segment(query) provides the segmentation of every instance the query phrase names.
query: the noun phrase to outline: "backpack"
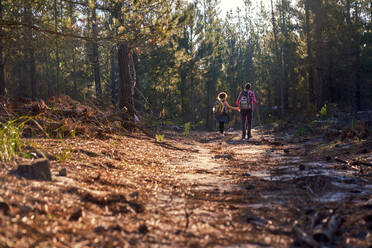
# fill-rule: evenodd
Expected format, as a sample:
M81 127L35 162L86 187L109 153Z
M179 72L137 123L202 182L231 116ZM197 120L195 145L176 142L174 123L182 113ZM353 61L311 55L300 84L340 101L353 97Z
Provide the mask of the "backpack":
M249 96L248 92L244 91L242 91L240 100L240 104L239 106L241 110L246 110L251 109L251 103L250 99L251 100Z
M223 116L225 113L226 115L226 110L223 105L223 103L222 103L218 100L217 99L214 105L213 110L213 111L215 119L217 120Z

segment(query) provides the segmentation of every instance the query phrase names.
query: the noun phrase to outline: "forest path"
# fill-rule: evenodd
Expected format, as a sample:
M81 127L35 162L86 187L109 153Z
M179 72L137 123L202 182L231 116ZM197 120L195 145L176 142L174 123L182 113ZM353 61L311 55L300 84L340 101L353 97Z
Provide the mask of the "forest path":
M372 163L372 140L358 142L352 141L344 142L328 140L321 136L299 137L295 132L266 130L254 130L252 140L241 142L239 132L232 132L222 138L217 133L205 132L193 132L187 137L175 132L165 133L165 142L157 142L144 136L129 136L115 135L92 139L77 138L65 139L33 139L28 141L43 145L51 160L52 181L29 180L9 173L6 167L0 170L1 185L0 190L0 246L9 247L321 247L368 247L372 242L372 167L352 164L351 161L361 161L367 164ZM67 175L59 176L60 169L67 169ZM55 159L65 154L69 156L63 161Z
M344 211L343 204L349 203L354 204L367 203L372 192L372 183L366 179L361 178L356 168L340 168L340 164L334 161L330 161L315 149L328 144L320 137L294 142L283 134L277 137L269 133L264 134L256 129L253 134L254 138L246 142L239 141L240 133L234 131L222 139L218 134L208 133L200 133L196 142L187 145L198 151L184 161L168 164L169 172L181 187L182 195L173 199L177 204L169 204L168 208L176 215L184 227L175 232L185 237L183 246L205 246L268 247L289 247L295 240L302 246L313 245L317 242L311 236L313 226L295 226L298 220L304 218L319 218L314 216L322 215L321 219L316 221L325 221L331 217L337 209L340 213ZM325 228L314 236L322 240L330 231ZM303 229L300 235L294 233L294 225L297 231ZM171 215L167 212L168 218L175 219ZM333 242L331 233L328 241Z

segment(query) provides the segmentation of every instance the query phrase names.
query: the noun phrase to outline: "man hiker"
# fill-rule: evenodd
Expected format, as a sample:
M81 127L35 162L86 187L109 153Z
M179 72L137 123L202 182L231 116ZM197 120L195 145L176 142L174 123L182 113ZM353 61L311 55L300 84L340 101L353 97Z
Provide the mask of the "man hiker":
M237 100L237 106L239 107L241 115L242 125L242 140L244 140L247 134L247 139L251 138L252 137L251 132L251 125L253 113L253 105L258 103L255 98L254 92L250 90L252 84L248 83L245 86L244 91L240 92L239 96Z
M239 111L239 108L230 106L230 105L227 101L227 94L224 92L222 92L218 94L217 100L213 109L215 116L216 119L219 124L219 130L221 135L224 136L224 126L229 120L229 118L227 114L227 108Z

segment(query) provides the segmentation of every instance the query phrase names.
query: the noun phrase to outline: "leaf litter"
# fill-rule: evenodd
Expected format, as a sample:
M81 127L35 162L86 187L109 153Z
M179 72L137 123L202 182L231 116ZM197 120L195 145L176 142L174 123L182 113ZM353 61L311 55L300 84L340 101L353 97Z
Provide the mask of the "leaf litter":
M181 133L165 131L162 144L142 133L115 133L108 127L96 125L93 136L89 132L73 137L56 138L34 137L24 138L24 152L47 157L50 162L52 181L29 180L9 173L14 165L4 163L0 171L0 245L6 247L159 247L222 247L227 246L270 247L306 247L323 246L332 247L349 246L368 247L372 242L371 206L372 178L370 140L335 146L333 142L318 136L294 142L290 140L292 136L279 131L264 132L255 129L253 141L238 142L239 133L234 131L221 140L216 134L203 132L192 132L186 137Z

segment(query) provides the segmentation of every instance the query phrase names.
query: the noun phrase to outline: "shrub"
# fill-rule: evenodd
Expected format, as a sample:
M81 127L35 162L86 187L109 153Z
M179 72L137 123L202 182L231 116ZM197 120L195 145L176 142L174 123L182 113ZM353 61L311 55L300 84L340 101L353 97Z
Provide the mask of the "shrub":
M24 126L31 118L29 117L21 117L14 120L9 121L1 124L0 133L0 161L8 161L12 160L21 149L22 146L21 137Z
M183 134L185 135L183 136L188 136L190 132L191 126L191 122L187 122L186 124L185 122L185 130Z

